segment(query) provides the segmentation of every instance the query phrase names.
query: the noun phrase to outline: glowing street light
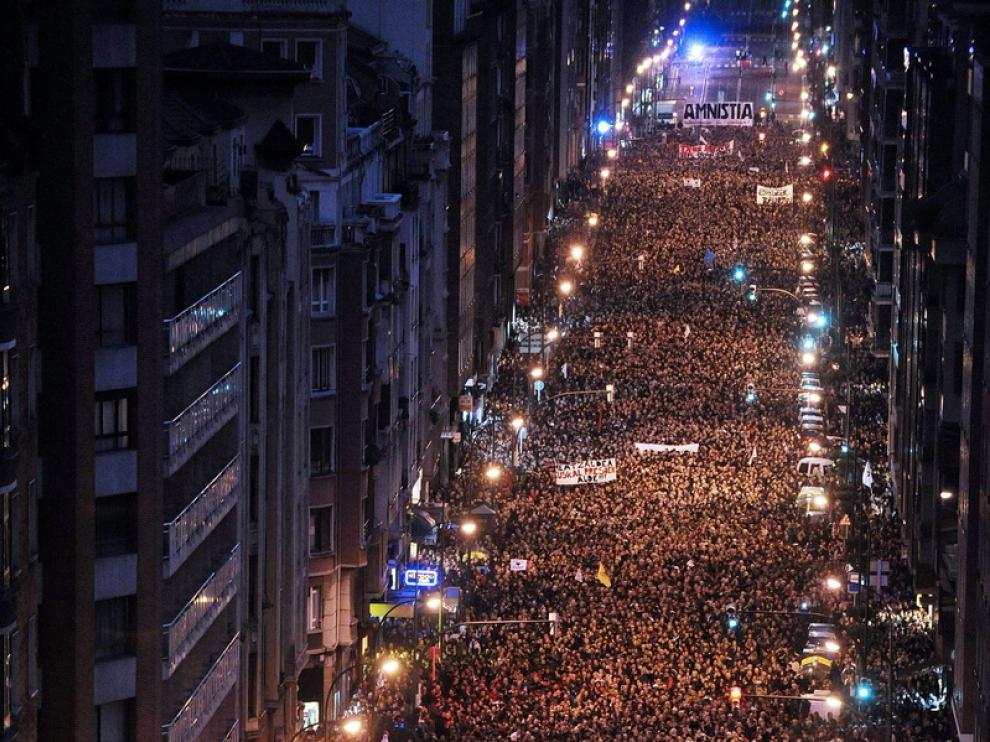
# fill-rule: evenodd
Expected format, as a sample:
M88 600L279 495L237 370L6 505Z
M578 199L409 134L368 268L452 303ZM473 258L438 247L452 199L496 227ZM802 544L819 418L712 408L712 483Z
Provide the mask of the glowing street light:
M594 213L588 215L587 222L590 227L597 227L599 223L599 216Z
M501 467L493 463L488 466L485 472L485 477L491 481L497 481L501 477L502 473Z
M802 202L805 204L809 204L814 199L811 193L806 191L802 195Z
M814 269L814 262L806 259L801 261L800 265L800 269L803 274L810 274Z
M825 698L825 703L829 708L834 709L838 709L842 707L843 703L841 699L835 696L829 696Z
M837 73L837 69L834 65L830 65L826 71L827 76L831 78L835 77Z
M813 240L812 236L807 233L803 233L799 239L799 243L803 246L808 246L812 244Z
M940 499L944 501L950 500L954 497L954 493L950 490L945 489L940 492Z
M396 659L392 657L388 657L381 664L380 668L383 673L389 676L393 676L398 673L401 668L401 663Z
M523 418L519 416L513 418L510 424L514 431L518 433L521 429L524 426L525 422Z
M568 296L572 293L574 289L574 285L572 281L568 280L563 280L559 285L559 289L560 293L564 296Z
M633 83L630 83L626 85L625 90L627 94L631 94L633 93L635 88Z
M428 609L435 611L441 608L443 603L442 598L438 595L433 595L426 600L425 604Z
M808 367L812 366L817 362L817 357L815 353L810 351L808 351L801 354L801 362L803 366Z
M810 157L805 155L806 156L801 156L798 160L798 165L803 167L805 166L809 166L812 162Z
M570 257L575 260L579 261L583 258L584 254L584 247L579 244L573 244L570 249Z
M530 375L532 379L537 380L541 380L544 374L544 370L538 366L530 370Z
M600 176L602 180L606 180L610 177L611 173L610 168L602 168L600 171Z
M363 731L363 723L361 719L357 717L351 717L343 722L342 727L341 727L345 734L351 736L355 736L359 734Z
M842 587L842 582L839 578L832 576L828 576L825 581L825 587L829 590L834 592L840 590Z
M546 338L548 342L553 342L559 339L560 335L559 331L555 328L551 328L547 333Z
M477 524L473 521L466 521L462 523L460 529L462 533L468 536L474 535L477 531Z

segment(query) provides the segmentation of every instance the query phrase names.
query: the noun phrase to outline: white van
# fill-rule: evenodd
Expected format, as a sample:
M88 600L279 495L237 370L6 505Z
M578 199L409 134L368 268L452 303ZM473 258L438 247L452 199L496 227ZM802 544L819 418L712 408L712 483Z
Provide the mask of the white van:
M803 477L821 481L832 471L835 465L831 459L820 457L805 457L799 460L797 467L797 473Z

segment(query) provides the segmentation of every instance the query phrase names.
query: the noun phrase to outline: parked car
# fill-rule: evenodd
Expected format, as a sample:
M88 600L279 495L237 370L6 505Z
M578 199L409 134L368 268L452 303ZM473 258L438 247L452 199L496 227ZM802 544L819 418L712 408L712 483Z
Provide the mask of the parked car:
M796 469L797 473L803 477L811 480L822 481L835 468L835 463L829 458L814 456L809 456L801 459L798 463Z

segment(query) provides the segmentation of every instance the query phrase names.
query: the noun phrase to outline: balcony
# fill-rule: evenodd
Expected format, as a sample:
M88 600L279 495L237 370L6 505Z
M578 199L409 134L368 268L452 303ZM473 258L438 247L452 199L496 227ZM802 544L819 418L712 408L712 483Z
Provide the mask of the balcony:
M239 721L235 721L225 736L222 742L238 742L240 739L240 734Z
M310 247L316 249L326 249L336 246L336 224L331 224L317 223L311 225L310 240Z
M236 594L241 570L240 547L236 546L231 552L224 564L212 574L207 579L178 614L173 621L163 626L166 655L163 661L163 679L168 679Z
M172 318L165 320L164 325L167 351L165 365L166 374L172 374L188 360L238 322L242 297L242 273L238 272L207 294Z
M194 742L200 735L216 711L236 684L240 673L240 635L236 634L172 720L162 728L162 742Z
M222 469L173 520L164 524L164 553L163 576L167 578L174 574L187 558L205 539L230 511L238 501L241 487L241 463L238 455Z
M242 389L241 366L239 361L235 366L173 419L165 423L168 446L164 469L166 476L171 476L213 435L237 414Z

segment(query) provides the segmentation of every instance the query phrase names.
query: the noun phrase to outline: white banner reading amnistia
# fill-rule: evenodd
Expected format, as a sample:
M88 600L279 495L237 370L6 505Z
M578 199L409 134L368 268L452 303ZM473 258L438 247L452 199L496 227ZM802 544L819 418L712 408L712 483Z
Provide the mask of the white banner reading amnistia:
M664 453L668 452L679 453L699 453L699 443L683 444L663 444L641 443L635 443L636 449L641 452L651 452Z
M759 185L756 188L756 204L770 204L793 203L793 184L788 185L779 187L770 187Z
M606 458L581 461L570 463L556 463L555 468L555 481L557 485L570 486L583 484L611 482L617 479L616 458Z
M702 102L685 101L681 120L685 126L754 126L754 104L750 101Z

